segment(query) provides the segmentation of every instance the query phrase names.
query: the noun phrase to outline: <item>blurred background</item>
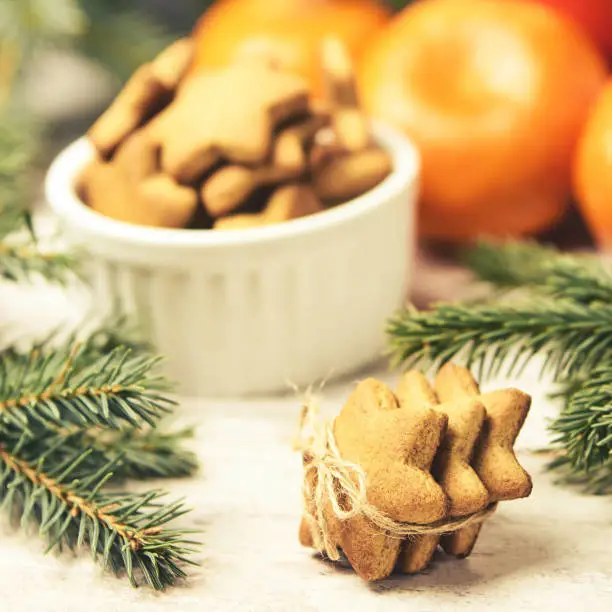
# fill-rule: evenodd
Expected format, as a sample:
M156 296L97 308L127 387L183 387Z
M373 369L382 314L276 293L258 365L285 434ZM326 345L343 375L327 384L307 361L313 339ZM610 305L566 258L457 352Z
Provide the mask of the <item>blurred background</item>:
M139 65L151 58L173 40L190 33L200 18L214 2L198 0L0 0L0 84L10 82L15 106L39 127L43 127L39 165L42 170L61 147L84 132L118 92L121 86ZM375 32L389 39L386 61L393 63L393 44L425 46L431 43L423 33L422 40L401 40L401 28L394 21L414 21L403 17L410 2L399 0L347 2L343 0L275 0L258 2L251 0L220 0L216 5L217 12L203 28L202 38L210 40L208 57L224 57L240 40L255 36L266 38L271 45L294 36L297 47L315 34L300 30L305 27L300 17L305 11L319 24L317 31L339 33L361 53L370 53L370 43ZM574 20L605 57L610 38L608 26L612 21L612 9L608 0L532 0ZM562 214L553 214L529 234L568 248L592 247L594 243L571 194ZM265 14L275 16L274 23L256 31L253 9L259 18ZM580 60L567 56L568 87L572 86L572 71L581 71ZM441 69L434 53L430 69L425 63L421 70L431 70L433 82ZM549 41L542 40L541 56L552 53ZM499 44L500 53L521 53L511 46ZM384 90L388 82L366 84L367 88ZM448 240L433 240L436 253L446 253L440 244ZM522 83L508 84L506 92L518 91ZM510 24L507 29L511 36L522 29ZM470 1L462 0L460 10L465 14ZM525 143L516 141L518 158ZM425 234L422 241L428 249L431 242ZM481 30L488 23L486 15L481 21ZM553 83L550 90L564 91ZM397 73L403 70L398 56ZM499 73L503 79L504 67L500 63ZM478 17L478 1L474 6L474 14ZM447 71L451 73L457 69L448 64ZM510 70L508 80L517 80ZM477 92L479 85L474 80L472 86Z
M296 48L324 32L334 32L348 41L355 55L366 56L365 78L359 74L367 111L394 122L417 141L425 160L421 237L422 252L445 259L460 244L487 233L534 237L569 249L603 247L609 229L606 211L599 210L607 188L589 175L601 176L602 159L588 159L576 190L574 149L585 128L588 112L606 78L602 67L611 55L612 9L609 0L525 0L546 8L548 25L534 25L526 15L504 17L504 4L517 4L516 0L492 0L502 7L495 16L478 1L458 0L456 10L444 6L453 2L385 0L258 0L52 0L0 0L0 88L11 91L12 117L29 123L28 137L37 138L39 177L60 148L85 132L137 68L178 37L188 35L204 14L199 33L202 66L229 58L232 48L255 36L278 50L294 37L285 54L288 59ZM517 117L508 115L502 136L474 122L474 110L458 110L466 95L471 100L483 92L483 106L492 101L504 113L517 111ZM465 167L457 166L457 176L468 175L463 182L448 178L449 159L456 165L463 156ZM554 19L570 20L578 33L563 34ZM462 24L444 47L444 28L454 21ZM404 103L412 125L403 125L404 118L394 110ZM446 23L438 37L426 28L428 23ZM435 115L443 107L454 123L446 124ZM416 48L415 58L405 59L402 49ZM420 18L416 16L417 5L431 5ZM598 126L597 135L603 143L606 130ZM452 127L440 137L438 124ZM577 206L577 190L587 203ZM534 185L527 194L522 186L525 181ZM395 95L401 83L405 100ZM445 158L446 145L453 155ZM465 41L474 39L474 49ZM19 125L11 119L4 125ZM441 56L436 49L447 48Z

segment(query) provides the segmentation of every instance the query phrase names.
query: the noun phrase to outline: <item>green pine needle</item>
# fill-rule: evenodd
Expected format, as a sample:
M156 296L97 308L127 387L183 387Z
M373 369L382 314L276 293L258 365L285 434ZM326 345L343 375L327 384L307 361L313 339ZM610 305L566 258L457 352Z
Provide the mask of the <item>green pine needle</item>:
M191 431L164 432L157 428L160 418L172 410L175 403L160 393L170 388L166 380L156 374L157 360L148 356L150 347L137 338L124 336L125 327L113 323L96 331L76 350L76 335L62 341L56 333L26 352L15 346L0 350L0 504L25 525L34 521L49 541L49 549L78 548L86 544L104 566L128 576L133 585L143 581L159 591L185 575L183 568L194 548L187 531L168 528L165 524L187 512L181 502L165 503L158 491L141 494L109 492L109 484L117 479L186 476L197 469L195 455L182 447ZM108 2L93 0L17 0L0 5L0 178L0 278L21 282L40 277L62 284L79 272L75 254L48 254L39 246L27 208L33 196L31 171L40 145L41 129L18 98L23 68L35 51L68 42L113 69L122 81L140 64L149 60L172 39L146 16L128 10L120 3L109 12Z
M130 428L118 431L102 430L87 431L81 443L85 448L88 442L90 446L109 460L121 457L121 464L117 474L122 478L129 478L142 480L156 478L179 478L193 475L198 470L198 462L194 453L184 448L184 443L194 437L194 428L185 428L175 431L164 431L153 427L143 431L135 428Z
M121 314L115 314L102 321L97 327L88 333L83 348L78 357L83 365L93 363L100 358L119 348L128 349L133 356L137 355L154 354L154 348L152 344L143 338L139 326L128 316ZM64 346L68 347L77 343L79 338L77 333L73 333L66 342Z
M549 469L554 470L558 475L557 482L560 484L578 486L587 493L597 495L612 495L612 458L597 466L588 469L581 469L576 467L568 458L562 454L548 464Z
M138 429L130 427L119 430L111 430L98 427L83 429L72 426L49 431L38 435L26 443L43 448L59 445L60 450L64 453L73 454L89 449L92 453L87 457L86 466L92 468L121 459L114 470L115 479L136 479L181 478L193 475L199 469L196 455L184 447L185 442L193 438L194 432L192 428L186 428L175 431L166 431L155 428Z
M586 491L612 494L612 278L603 265L592 258L571 256L533 243L510 243L501 244L482 243L467 253L466 260L477 276L499 290L520 289L520 299L502 301L497 293L488 302L476 304L440 304L425 313L408 308L389 321L388 329L390 350L396 363L409 367L422 363L440 365L458 355L466 358L468 366L476 368L479 378L497 374L503 367L509 373L519 374L535 355L542 357L541 372L550 372L562 388L554 397L563 401L565 407L550 426L557 457L549 466L559 472L562 482L581 485Z
M159 394L158 388L163 381L154 371L159 359L146 356L132 356L129 350L120 348L90 364L79 365L80 347L76 347L71 356L61 352L40 353L32 352L27 360L0 359L0 427L10 427L31 432L40 427L56 427L68 424L117 428L123 423L137 428L146 424L153 425L162 416L171 411L175 402Z
M490 283L500 289L527 288L532 291L558 298L569 299L586 304L598 301L612 303L612 275L596 260L585 256L579 257L561 253L553 248L541 246L530 242L510 242L499 244L483 242L465 253L464 261L480 279Z
M0 241L10 234L16 231L26 229L29 221L25 213L28 197L30 193L28 182L30 168L36 156L39 133L38 125L21 111L11 106L4 109L0 106Z
M66 439L66 445L78 449L94 448L97 452L89 458L101 464L123 454L122 464L115 474L124 478L177 478L193 474L197 468L197 460L192 453L183 448L183 444L194 434L191 428L168 432L155 427L130 427L122 424L120 430L111 430L98 427L89 428L56 426L46 421L45 427L36 429L35 443L42 443L41 435L59 431ZM32 360L42 359L50 371L59 372L65 364L67 355L72 354L72 368L83 371L95 365L114 351L124 352L129 350L131 357L151 355L151 346L139 337L137 329L126 316L114 316L103 322L91 332L77 352L73 351L77 344L76 333L70 334L67 341L59 341L60 331L54 332L28 350L20 349L14 346L6 348L0 355L3 367L12 372L27 369L28 373L22 377L21 386L27 389L39 383L40 369L30 367ZM162 391L170 388L168 381L163 378L151 375L147 383L149 390ZM22 431L18 428L17 435Z
M30 169L37 152L37 142L40 132L38 124L24 115L23 111L11 106L0 112L0 277L13 281L27 281L36 276L42 276L52 282L65 282L74 276L77 262L74 254L46 253L40 249L26 207L30 196L31 187L29 181Z
M554 443L564 449L565 457L572 466L579 470L587 471L599 468L609 460L612 455L612 363L607 363L592 370L587 380L582 381L580 386L568 395L564 409L551 425L550 429L555 434Z
M27 282L36 276L42 276L46 281L63 284L75 277L75 271L77 267L77 261L73 254L51 253L47 254L40 251L35 241L30 238L15 245L5 244L0 244L0 276L11 281Z
M389 342L396 363L410 367L422 361L441 365L465 350L468 365L478 367L480 376L499 372L506 363L508 373L520 372L534 355L545 355L544 371L552 371L555 378L590 370L612 354L612 306L596 304L587 307L571 300L546 300L534 298L527 303L506 305L495 303L475 306L443 304L428 312L404 311L391 320L388 326Z
M188 512L182 502L160 503L163 492L153 491L144 493L104 492L101 488L112 476L118 460L110 462L98 469L87 472L82 467L91 451L81 452L67 458L54 456L57 449L49 448L43 453L33 453L30 457L26 445L18 442L12 450L0 445L0 499L4 507L24 526L35 521L41 535L48 539L48 549L77 549L86 544L94 559L99 559L104 567L118 574L125 573L135 587L142 581L159 591L186 576L182 565L194 562L189 558L196 550L197 543L187 539L189 531L168 528L166 524Z
M557 251L551 247L545 247L533 242L513 242L495 243L483 241L462 253L462 260L481 279L493 284L499 288L510 288L521 287L525 285L537 285L546 282L547 274L542 269L551 264L551 260L557 261Z
M82 368L92 365L101 358L118 349L129 350L132 356L153 355L154 349L151 343L143 339L139 328L129 317L119 314L115 314L103 320L95 328L88 330L83 336L82 323L78 329L67 334L66 330L62 328L55 329L40 340L33 342L21 342L21 347L14 344L8 346L0 352L0 359L10 360L16 364L20 363L23 368L31 358L31 354L34 350L38 355L53 356L62 364L68 354L73 354L72 363L74 367ZM75 353L73 348L81 342L80 350Z

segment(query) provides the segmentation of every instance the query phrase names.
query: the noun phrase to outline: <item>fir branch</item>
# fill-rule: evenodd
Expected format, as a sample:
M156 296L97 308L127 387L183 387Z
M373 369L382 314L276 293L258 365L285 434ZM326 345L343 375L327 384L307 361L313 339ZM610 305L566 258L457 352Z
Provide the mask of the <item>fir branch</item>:
M138 494L102 492L102 486L111 478L116 462L112 462L88 474L79 469L87 458L88 451L59 461L54 455L55 449L48 449L44 454L28 457L23 444L17 444L16 448L10 449L0 445L0 501L25 526L31 521L38 523L40 533L49 539L48 550L66 548L77 549L87 543L94 559L102 558L102 565L118 574L125 572L133 585L137 587L139 571L147 583L159 591L186 575L181 565L194 562L188 557L194 552L194 542L186 539L187 531L166 529L166 524L188 512L181 502L165 504L159 503L163 493L156 491Z
M612 494L612 458L599 465L587 470L577 468L568 457L561 455L548 464L548 468L560 474L556 482L560 484L579 486L584 492L597 495L608 495Z
M38 123L25 115L23 111L10 106L0 113L0 277L13 281L26 281L39 274L53 282L64 282L73 275L77 263L74 254L65 254L45 253L40 249L26 205L30 195L29 171L35 159L40 131Z
M23 282L31 280L35 275L40 275L48 281L63 284L75 277L75 270L77 266L77 261L73 254L51 253L47 254L40 251L32 238L14 245L0 242L0 276L8 280Z
M554 248L537 244L533 242L508 242L498 243L482 241L462 253L462 260L480 279L502 288L513 288L528 285L537 285L545 282L548 274L543 269L552 257L556 257L558 253Z
M498 244L487 242L482 242L464 254L464 261L478 277L500 289L525 288L555 297L574 300L586 304L598 301L612 303L612 276L597 261L587 257L564 254L551 247L543 246L529 242L509 242Z
M481 378L487 366L489 374L498 372L505 363L509 363L508 373L520 371L536 353L545 356L543 371L552 371L555 378L589 371L612 354L612 306L597 304L585 306L570 300L534 300L526 304L501 305L496 303L474 306L441 304L432 311L422 313L409 309L390 320L387 330L391 349L396 363L410 367L422 361L440 365L465 350L468 366L478 366Z
M6 359L0 359L0 426L8 426L31 432L37 427L57 427L69 423L85 426L100 425L117 429L122 422L140 428L144 423L152 425L164 414L170 411L175 402L159 394L160 377L153 373L159 359L142 356L131 357L129 350L119 349L84 366L79 363L80 346L68 357L60 352L52 352L46 355L32 352L27 361Z
M127 316L122 314L115 314L102 321L98 326L89 332L84 342L83 348L78 355L81 366L90 365L99 359L118 349L129 350L132 356L141 355L151 355L154 351L153 345L142 337L141 332L137 324ZM72 346L79 341L78 333L74 333L68 339L64 346ZM149 381L150 386L153 381Z
M118 349L129 350L132 356L152 355L154 351L152 344L142 338L139 328L128 316L116 314L102 320L95 328L86 330L83 336L82 323L78 329L71 331L66 338L66 331L63 327L55 329L46 336L35 342L22 342L20 347L13 343L0 351L0 359L9 360L24 367L31 358L31 353L35 352L40 356L47 356L54 355L61 365L68 354L73 354L73 367L84 368L90 366L103 357ZM75 353L73 348L80 343L80 350ZM163 388L167 388L167 381L157 381L164 384Z
M86 432L82 444L90 446L110 461L121 458L121 463L117 472L121 478L147 479L154 478L179 478L193 475L198 470L198 461L194 453L184 448L183 444L194 436L194 428L186 428L175 431L164 431L157 428L150 428L144 431L133 428L128 428L119 431L103 430L91 430Z
M40 133L39 124L12 105L0 111L0 240L12 233L27 227L29 221L25 213L29 192L28 176L30 168L36 156L38 139Z
M580 387L568 396L566 404L560 415L552 422L550 429L555 435L553 443L564 449L564 456L574 469L587 473L604 465L612 456L612 364L608 362L593 369L586 380L580 381Z
M612 493L612 278L598 261L583 257L575 257L529 243L507 243L500 245L483 243L468 253L469 264L479 277L500 289L524 288L525 300L503 303L496 298L484 304L437 305L432 311L419 313L409 308L390 321L388 328L390 346L396 362L411 366L418 362L441 364L459 354L466 356L468 365L478 367L480 377L497 373L505 364L509 373L520 372L536 354L544 357L542 371L551 371L562 388L552 396L565 402L561 413L550 425L557 457L549 466L561 474L561 482L579 484L592 493Z
M191 427L175 431L166 431L155 428L138 429L130 427L119 430L110 430L98 427L84 428L70 426L51 429L25 441L34 454L37 447L39 453L50 447L58 449L57 454L74 455L89 449L90 453L84 464L85 469L93 470L111 462L119 461L114 470L114 478L120 480L131 478L141 480L159 478L180 478L193 475L198 469L197 458L194 453L184 448L184 443L193 437L194 432ZM20 432L5 432L5 439L20 440Z
M111 430L94 427L83 429L79 426L55 426L51 423L45 423L44 429L36 431L36 436L32 442L42 448L56 443L56 434L64 437L64 447L71 452L91 448L95 450L88 462L100 466L122 454L123 458L114 475L123 478L156 478L183 477L193 474L197 468L197 460L194 454L183 448L183 443L194 434L191 429L168 432L151 427L137 428L123 426L121 430ZM71 334L67 341L58 342L59 331L55 331L25 352L13 346L0 353L0 359L12 363L11 370L27 368L32 358L32 351L55 362L43 361L51 371L61 371L68 355L72 354L72 367L79 369L90 368L114 350L129 351L132 357L151 355L151 346L138 337L138 331L125 316L113 316L93 330L77 352L73 350L77 344L76 333ZM29 368L29 374L24 377L21 387L26 388L37 384L41 373L35 368ZM169 387L165 379L152 377L148 383L148 389L162 390ZM13 428L12 434L19 436L22 430Z

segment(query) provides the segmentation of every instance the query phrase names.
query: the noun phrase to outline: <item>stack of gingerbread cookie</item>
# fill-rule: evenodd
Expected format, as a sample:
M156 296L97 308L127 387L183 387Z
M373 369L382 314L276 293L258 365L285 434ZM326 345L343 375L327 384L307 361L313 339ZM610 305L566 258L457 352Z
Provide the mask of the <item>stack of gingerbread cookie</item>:
M379 381L369 379L359 384L335 421L333 428L335 442L343 460L359 465L366 474L367 502L395 522L424 526L436 526L436 533L417 535L403 540L378 528L366 516L358 515L343 521L328 498L322 508L312 499L306 499L306 512L310 520L303 519L300 528L300 542L306 546L313 546L318 538L313 532L317 523L324 526L329 540L342 551L358 574L367 581L386 578L395 568L406 573L415 573L427 567L438 545L448 554L459 557L470 555L482 525L478 521L440 536L440 527L494 508L497 502L525 497L531 493L531 479L518 462L513 452L513 445L530 408L530 397L514 388L481 394L475 381L467 369L449 363L439 371L432 388L422 374L410 371L403 377L396 394ZM307 469L308 491L315 489L318 472ZM305 468L313 457L305 452Z
M80 176L79 187L81 198L93 209L109 217L133 224L172 228L215 229L247 228L282 222L309 215L350 200L372 189L393 170L389 155L373 141L369 125L359 107L350 61L342 45L333 39L322 44L322 67L328 84L326 101L312 102L304 79L278 66L272 59L242 58L222 69L191 74L189 69L193 58L193 42L186 38L175 43L136 72L113 103L91 128L88 135L95 149L95 159Z

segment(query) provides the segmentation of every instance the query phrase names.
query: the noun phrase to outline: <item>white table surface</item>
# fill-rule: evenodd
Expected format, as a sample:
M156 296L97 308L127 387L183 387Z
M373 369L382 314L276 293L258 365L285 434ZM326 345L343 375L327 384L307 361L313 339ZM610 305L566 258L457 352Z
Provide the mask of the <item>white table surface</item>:
M545 398L550 385L538 380L536 366L518 380L489 382L484 389L514 384L533 396L532 411L517 443L520 459L535 479L533 493L527 500L503 503L484 528L473 555L462 561L439 558L427 572L413 577L398 576L372 586L361 581L354 573L322 562L298 544L297 533L301 510L301 459L290 450L300 402L293 396L245 401L183 400L179 419L199 425L193 445L202 463L202 472L193 479L152 483L170 489L173 497L185 496L194 511L183 523L202 529L201 567L194 569L188 582L159 595L146 588L134 590L128 582L100 572L86 554L75 557L42 556L42 541L13 531L0 520L0 612L136 612L177 611L237 612L333 611L370 612L462 610L493 611L572 610L607 611L612 610L612 497L586 496L573 489L556 486L544 467L546 457L529 452L547 443L546 420L557 412ZM47 86L35 70L31 96L41 114L53 118L69 116L108 94L108 84L90 68L51 55L41 69ZM5 336L38 335L58 321L74 321L80 314L79 302L57 290L43 287L20 288L0 283L0 329ZM464 275L424 262L419 266L417 296L424 300L435 297L442 285L449 296L465 286ZM353 383L339 383L325 388L323 408L330 414L338 412ZM392 383L396 376L370 372Z
M534 493L526 500L503 503L484 527L474 554L466 560L438 559L426 573L411 577L398 576L370 587L351 572L323 562L301 547L296 539L301 507L301 462L290 448L300 403L293 395L248 401L183 400L178 418L198 425L194 446L202 463L202 472L195 478L154 484L169 488L174 497L185 496L194 511L185 522L202 530L201 567L194 569L188 583L158 595L145 588L134 590L126 581L102 574L87 556L41 556L43 545L36 537L27 538L0 522L0 610L8 612L59 612L86 609L90 612L163 611L265 612L336 610L373 611L482 610L569 610L581 608L592 612L612 609L612 498L581 495L579 491L554 485L551 475L543 469L546 457L529 452L546 445L546 420L557 411L545 398L550 385L538 380L536 367L517 380L488 382L483 389L513 385L533 394L532 411L517 443L521 460L534 477ZM80 307L59 291L42 287L21 288L0 284L0 319L11 334L43 332L53 322L76 318ZM323 410L331 415L339 409L353 382L330 384L323 392ZM393 383L397 377L384 371L373 374ZM421 266L422 276L436 279L435 270Z

